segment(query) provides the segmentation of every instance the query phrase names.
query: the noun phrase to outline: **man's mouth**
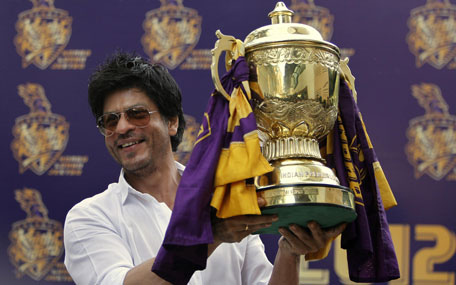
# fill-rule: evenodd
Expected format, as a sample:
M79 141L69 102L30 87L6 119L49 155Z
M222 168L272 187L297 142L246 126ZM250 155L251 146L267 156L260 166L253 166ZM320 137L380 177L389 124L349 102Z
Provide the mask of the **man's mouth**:
M118 147L122 149L133 146L134 145L141 143L144 140L137 140L139 141L128 142L118 146Z

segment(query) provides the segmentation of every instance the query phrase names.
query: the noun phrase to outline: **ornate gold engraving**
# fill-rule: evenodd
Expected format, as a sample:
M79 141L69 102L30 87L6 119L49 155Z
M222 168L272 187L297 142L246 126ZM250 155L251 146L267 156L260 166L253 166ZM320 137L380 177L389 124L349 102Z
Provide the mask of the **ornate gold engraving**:
M296 158L301 157L314 158L318 160L322 160L320 152L319 147L318 141L309 138L295 137L287 137L289 138L264 139L262 150L262 152L266 159L269 161L286 158ZM266 132L260 132L259 137L264 138Z
M27 275L37 281L48 275L52 269L57 267L61 263L57 262L63 253L63 231L61 223L48 218L48 212L42 201L41 195L37 190L29 188L25 188L20 190L15 190L15 197L21 207L27 214L26 219L14 223L9 234L11 244L8 249L8 253L11 263L16 267L16 274L18 278ZM65 269L60 267L59 276L51 276L51 279L62 281L72 281Z
M455 34L456 20L456 6L451 4L448 0L438 1L440 0L427 0L426 5L416 8L411 11L408 23L410 31L406 38L410 51L416 56L416 66L419 67L427 63L437 69L441 69L447 65L452 69L456 68L455 64L448 65L450 62L455 60L456 54L456 38Z
M179 65L191 52L196 45L199 39L201 31L201 24L202 20L197 11L183 6L183 0L161 0L161 7L147 12L143 25L145 33L141 40L145 52L154 62L160 62L172 70Z
M418 85L413 85L412 90L413 96L417 99L419 104L426 110L426 115L411 119L407 132L407 136L409 140L405 150L409 161L414 166L415 172L415 177L418 178L425 174L436 180L440 180L446 176L448 180L456 180L452 173L456 172L456 116L449 114L449 108L442 95L439 87L433 84L425 83Z
M309 56L302 59L292 60L284 48L278 48L278 54L286 54L287 56L278 56L274 53L270 56L262 50L252 51L253 56L248 55L247 58L256 69L258 76L258 83L265 98L263 102L258 102L254 110L261 139L263 143L263 153L268 160L272 160L290 157L312 157L320 159L318 140L324 137L333 127L337 116L338 70L332 68L339 65L335 58L331 58L332 63L324 65L329 61L318 61L319 57ZM292 50L296 48L289 48L290 54L296 54ZM265 63L271 58L272 64ZM299 50L307 50L305 47ZM257 58L256 54L261 54Z
M338 56L321 48L315 47L311 48L299 47L294 47L292 46L286 47L285 44L280 44L282 47L264 49L248 54L248 61L256 65L275 65L283 63L294 64L302 64L311 63L320 64L335 71L339 66L339 60Z
M296 137L312 137L320 139L328 133L333 127L334 122L337 117L337 107L328 103L320 102L306 99L304 94L301 99L299 94L295 96L302 100L295 102L291 102L287 100L270 99L259 104L255 111L255 115L257 119L257 123L259 130L267 133L269 138L280 138L293 136ZM324 108L324 104L330 105Z

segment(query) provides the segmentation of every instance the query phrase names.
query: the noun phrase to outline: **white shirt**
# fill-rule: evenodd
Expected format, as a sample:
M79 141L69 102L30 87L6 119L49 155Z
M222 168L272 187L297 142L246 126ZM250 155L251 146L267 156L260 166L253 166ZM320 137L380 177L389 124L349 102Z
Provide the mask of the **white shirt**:
M118 182L110 184L107 190L90 198L84 200L73 207L67 215L64 228L65 264L73 280L78 284L122 284L127 272L132 268L156 256L161 245L171 216L171 211L165 203L160 203L151 195L142 193L132 188L125 180L122 170ZM267 284L272 271L272 266L269 262L264 252L264 246L259 237L251 234L238 243L225 243L218 246L208 259L206 269L202 271L196 271L188 284ZM176 162L178 169L182 174L184 167Z

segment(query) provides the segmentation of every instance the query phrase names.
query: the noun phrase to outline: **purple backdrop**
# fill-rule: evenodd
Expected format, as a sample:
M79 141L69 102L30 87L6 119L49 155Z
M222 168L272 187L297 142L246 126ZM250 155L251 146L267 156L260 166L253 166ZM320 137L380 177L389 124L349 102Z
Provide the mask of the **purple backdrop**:
M188 144L181 147L180 158L184 159L213 87L208 67L210 63L209 52L216 40L216 30L243 40L250 31L270 23L267 14L276 6L273 0L191 1L126 0L106 1L43 0L31 1L6 0L0 3L1 75L1 130L3 134L1 158L2 164L2 188L0 232L0 260L2 284L52 284L70 282L62 265L61 228L67 211L76 203L105 189L110 182L118 180L119 168L105 149L102 136L98 133L87 103L87 82L89 75L104 58L118 48L151 57L159 57L170 69L183 91L184 112L197 121L189 127ZM452 2L443 0L363 1L311 1L287 0L286 4L297 12L296 19L305 22L324 25L317 27L326 38L340 47L344 55L350 57L350 67L356 78L359 106L376 151L399 205L387 212L403 276L395 284L455 284L456 248L454 205L456 201L456 127L456 99L452 85L455 79L456 59L456 9ZM343 254L335 245L327 259L301 266L302 284L348 284ZM161 39L156 24L150 28L148 23L154 19L159 22L167 16L174 25L160 27L168 37ZM274 259L277 236L263 236L269 258ZM174 55L170 55L168 45L178 48Z

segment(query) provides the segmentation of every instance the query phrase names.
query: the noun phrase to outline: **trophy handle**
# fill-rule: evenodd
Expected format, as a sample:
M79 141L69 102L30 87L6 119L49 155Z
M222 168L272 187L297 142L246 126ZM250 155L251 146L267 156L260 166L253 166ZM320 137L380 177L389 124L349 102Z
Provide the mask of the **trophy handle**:
M219 92L229 101L231 96L226 92L221 83L218 70L219 58L222 52L224 51L228 52L232 52L232 46L236 43L236 39L232 36L223 35L220 30L217 30L216 33L218 40L216 41L214 49L211 50L212 57L211 72L212 79L216 89Z

